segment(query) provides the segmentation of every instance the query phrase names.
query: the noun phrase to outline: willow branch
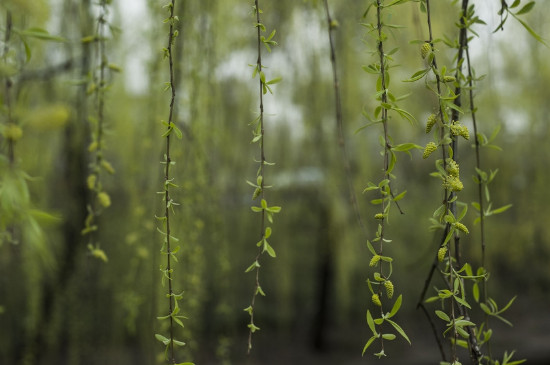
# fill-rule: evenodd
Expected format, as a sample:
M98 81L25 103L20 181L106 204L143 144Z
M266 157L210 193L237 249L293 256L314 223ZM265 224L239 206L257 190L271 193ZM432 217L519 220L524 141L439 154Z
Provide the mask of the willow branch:
M333 37L333 32L336 26L331 16L328 4L328 0L324 0L324 4L328 28L328 34L330 50L330 56L333 74L333 83L335 102L335 113L336 127L338 134L338 142L341 152L342 162L346 176L349 194L349 199L354 211L357 223L364 235L367 235L366 229L363 223L356 196L353 184L348 152L347 149L343 128L343 118L341 97L336 55Z

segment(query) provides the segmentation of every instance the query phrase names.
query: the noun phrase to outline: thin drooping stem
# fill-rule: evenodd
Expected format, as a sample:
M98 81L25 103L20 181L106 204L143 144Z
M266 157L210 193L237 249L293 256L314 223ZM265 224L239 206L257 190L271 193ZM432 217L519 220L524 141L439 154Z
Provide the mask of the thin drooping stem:
M469 0L463 0L462 3L459 25L459 39L455 75L456 82L454 103L459 109L462 105L462 93L461 82L463 78L462 67L464 63L464 53L468 54L468 28L466 24L466 20L469 4ZM474 331L471 326L467 326L466 330L469 335L468 344L471 358L474 364L479 364L481 354ZM461 260L460 239L457 231L454 238L455 248L455 258L458 268L462 266ZM470 74L469 86L470 108L472 116L475 121L475 116L472 79ZM456 161L458 158L458 142L456 136L452 141L453 157ZM462 316L463 315L469 320L468 308L462 306L458 306ZM457 109L452 109L451 121L458 121L459 113ZM456 201L453 200L451 210L456 217ZM471 73L469 57L467 61L468 72Z
M92 132L92 137L94 149L93 161L90 165L90 174L88 180L88 187L91 191L88 204L87 203L88 214L82 234L89 235L89 249L93 252L99 252L99 244L94 242L97 235L99 225L96 221L101 213L101 205L106 208L110 203L108 196L101 188L102 168L102 164L106 166L103 155L104 144L103 137L104 133L105 117L104 109L105 103L105 95L107 86L106 77L107 58L105 49L106 37L105 30L107 11L107 5L105 0L102 0L99 4L99 13L94 37L95 45L95 54L96 64L93 73L93 84L95 87L95 113L96 117L95 124L95 131ZM101 250L102 256L97 256L107 260L106 256ZM101 196L104 201L97 202Z
M435 55L434 54L431 66L436 79L439 114L443 125L445 122L445 112L443 109L441 100L442 96L441 85L442 81L439 73ZM426 8L429 38L429 43L433 50L433 38L430 5L430 1L426 0ZM448 282L451 287L453 282L453 263L451 250L448 251L447 261L448 259L449 273ZM456 329L453 329L453 335L454 341L451 341L451 352L452 362L455 362L457 358L456 351L456 342L458 335ZM445 216L451 209L451 205L449 201L452 197L452 192L449 196L449 189L445 186L444 191ZM450 304L450 316L453 327L456 321L454 299L451 299ZM447 161L446 146L442 145L441 147L443 163L443 168L446 169ZM444 127L440 127L440 138L443 140L445 133ZM447 223L445 230L447 234L449 228L449 223ZM433 266L429 276L431 277L435 269ZM423 296L420 300L423 301Z
M366 236L367 232L362 219L353 185L350 163L343 129L343 118L341 98L340 88L335 47L334 45L333 32L336 26L331 16L328 3L328 0L324 0L324 4L328 28L328 34L330 50L330 56L333 74L333 84L335 100L335 113L336 127L338 135L338 143L340 148L342 159L342 163L345 171L349 195L349 199L354 211L357 223L364 235Z
M106 1L102 0L100 4L100 13L98 18L97 31L96 30L97 38L97 61L99 65L99 73L97 85L96 100L97 115L98 117L96 129L96 134L98 149L101 150L104 128L104 118L105 91L106 87L105 74L107 63L106 59L105 46ZM99 168L102 158L102 153L96 153L95 165ZM98 168L97 175L97 182L99 183L100 174Z
M386 67L383 43L382 20L382 16L381 12L382 4L382 0L377 0L377 25L378 39L377 44L380 66L381 90L382 88L381 102L386 105L388 97L387 95L386 74ZM383 127L384 148L383 163L384 179L388 181L390 180L389 164L391 143L390 143L388 133L388 116L386 107L381 109L381 119ZM384 237L387 217L384 215L381 221L380 240L378 255L383 256L383 251ZM380 277L384 278L383 271L383 260L379 260L379 271ZM386 205L392 203L383 198L382 209L383 213L387 212ZM380 337L381 349L382 353L384 350L384 341L383 337ZM378 293L379 297L382 297L382 285L378 285ZM384 315L384 311L382 303L380 303L380 311L382 318Z
M478 128L476 114L476 110L473 93L473 76L468 45L468 39L466 39L466 45L465 49L466 57L466 65L468 72L469 100L470 104L470 111L473 124L474 133L476 164L477 171L481 171L481 160L480 143L478 133ZM481 257L481 266L486 273L487 271L485 267L486 261L485 221L483 190L483 181L481 176L478 172L477 176L478 180L478 199L480 215L480 235ZM482 289L482 293L484 301L487 302L488 296L488 287L485 279L481 281ZM492 359L491 343L489 339L487 342L487 350L489 358ZM484 319L486 331L489 329L489 316L485 312Z
M422 310L426 317L430 325L432 332L433 333L441 355L442 360L445 362L447 361L445 352L440 338L438 334L437 329L433 320L425 306L423 302L419 302L417 308L423 309Z
M260 132L261 137L259 141L260 147L260 162L259 174L262 178L259 185L260 191L260 198L263 202L264 198L265 179L264 170L266 160L264 147L265 131L264 126L263 83L261 76L259 79L259 106L260 114L259 116ZM255 258L255 262L257 263L255 270L255 281L254 290L251 301L250 310L250 319L247 354L250 354L252 347L252 335L256 328L254 324L255 300L261 289L260 282L260 268L259 261L263 251L261 245ZM258 74L262 74L262 59L261 48L262 44L261 39L261 27L258 25L261 24L259 1L255 0L255 8L257 27L257 60L256 65ZM260 240L265 236L265 209L262 209L260 219Z
M173 313L173 301L174 299L172 285L171 250L170 204L171 200L168 187L171 180L170 175L171 158L170 153L170 133L167 133L166 139L165 160L165 192L164 196L165 202L165 213L166 235L165 237L167 262L166 271L168 278L169 315ZM170 131L174 117L174 108L176 97L176 89L174 71L174 60L172 47L174 42L174 22L175 0L172 0L170 11L170 24L167 51L169 63L169 70L171 97L169 110L168 127ZM171 315L169 319L170 327L170 361L174 364L176 364L174 352L174 329L173 318Z
M4 99L4 103L6 107L7 118L7 122L8 126L13 124L13 119L11 103L11 90L13 85L11 79L7 76L5 77L4 86L5 92ZM4 37L4 44L3 57L7 63L7 57L9 50L9 42L10 42L13 25L12 20L12 14L8 9L6 12L6 25ZM14 147L15 141L11 138L7 138L8 152L8 160L11 167L15 161L14 152Z

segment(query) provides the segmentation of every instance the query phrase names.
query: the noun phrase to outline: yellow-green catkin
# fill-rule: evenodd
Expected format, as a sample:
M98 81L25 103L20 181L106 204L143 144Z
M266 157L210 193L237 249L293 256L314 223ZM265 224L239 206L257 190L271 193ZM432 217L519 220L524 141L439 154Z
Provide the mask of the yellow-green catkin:
M459 222L456 222L455 225L456 228L463 232L467 234L469 234L469 231L467 227L463 224Z
M394 291L394 286L392 282L388 280L384 282L384 285L386 289L386 293L388 298L390 299L393 297Z
M6 139L14 141L18 141L23 135L23 131L18 125L11 123L9 123L5 128L3 132L3 134Z
M369 265L371 267L373 267L380 261L381 257L380 255L374 255L371 259Z
M459 176L459 167L458 163L454 160L452 159L448 159L447 167L446 168L447 172L450 176L458 178Z
M88 176L87 181L87 185L90 190L94 190L96 186L97 176L98 175L92 174Z
M423 153L423 158L425 159L429 157L431 153L432 153L437 150L437 145L433 142L429 142L426 146Z
M446 176L443 183L443 187L452 191L455 192L461 191L463 188L463 184L458 177L452 176Z
M463 137L464 139L469 140L469 131L467 127L463 125L462 125L459 131L459 135Z
M379 213L375 214L374 218L380 220L384 219L384 217L385 217L383 213Z
M460 124L461 123L457 121L453 121L450 126L450 130L452 135L455 136L460 136L467 140L469 140L469 132L468 128L464 125Z
M101 205L106 208L110 206L111 204L111 200L109 195L105 192L102 192L98 193L97 197Z
M115 174L115 170L112 165L108 161L104 160L102 160L101 165L109 174Z
M438 251L437 258L439 262L442 262L444 259L447 252L447 247L445 246L446 247L441 247Z
M435 124L437 120L437 118L435 114L431 114L427 119L426 128L426 133L428 133L430 132L432 128Z
M382 305L378 294L373 294L372 297L372 301L375 305L380 306Z
M422 45L421 50L421 55L423 59L424 59L429 55L432 50L431 45L428 43L426 42Z

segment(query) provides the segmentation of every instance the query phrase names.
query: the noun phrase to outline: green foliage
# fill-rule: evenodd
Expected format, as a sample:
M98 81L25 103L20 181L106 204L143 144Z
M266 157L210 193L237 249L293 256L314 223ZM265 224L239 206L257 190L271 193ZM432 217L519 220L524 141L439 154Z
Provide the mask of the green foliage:
M250 65L253 69L252 79L259 75L259 84L260 88L259 99L259 115L250 124L253 128L253 138L251 142L259 144L259 153L260 157L258 161L259 165L256 175L256 184L249 181L246 182L254 188L252 196L252 200L260 199L260 206L252 206L251 210L256 213L260 214L260 233L261 238L256 245L259 249L253 263L244 272L255 272L256 276L255 281L255 286L252 297L250 306L243 310L250 315L250 321L247 327L249 328L248 353L250 353L252 346L252 334L261 329L254 323L255 305L256 297L259 293L262 297L266 295L261 286L259 274L261 266L260 261L261 256L266 252L271 258L276 258L276 253L273 247L267 240L272 234L272 228L266 225L266 219L269 224L274 224L273 216L281 211L281 206L268 206L265 196L265 189L272 187L265 184L265 166L274 165L266 160L264 147L265 139L264 108L263 96L268 92L273 93L271 86L282 81L282 77L277 77L268 81L264 72L265 67L262 63L262 58L261 45L263 44L269 53L273 50L270 48L279 44L273 40L276 33L275 28L267 38L260 33L266 32L266 27L261 21L260 15L264 12L260 9L258 0L256 0L252 8L256 22L253 24L257 31L257 52L258 56L256 65Z
M441 363L518 364L537 331L524 332L531 322L542 323L547 286L548 224L546 175L548 126L545 113L548 77L547 52L536 32L548 6L545 2L502 0L500 16L479 11L472 1L370 1L361 5L332 1L333 19L328 10L328 1L279 1L265 4L267 16L254 3L252 22L239 1L170 2L164 9L147 0L146 13L112 1L71 0L55 1L0 0L0 363L143 364L178 363L178 358L229 365L246 362L239 345L262 328L251 363L275 355L283 361L289 345L306 364L315 356L304 344L311 343L339 364L356 361L360 351L407 363L398 347L413 342L413 355L436 363L438 348L417 340L417 315L410 300L427 281L419 306L429 314L442 349ZM514 322L514 352L498 352L503 346L502 332ZM263 58L247 71L246 61L256 49ZM424 281L420 274L432 264L435 273ZM356 325L365 326L365 339L354 336ZM357 43L357 31L367 33L364 48ZM366 201L354 201L355 190L365 192ZM340 343L350 343L358 351L342 351ZM436 33L428 37L427 14ZM364 224L355 225L363 212L370 218ZM255 153L253 166L242 157ZM244 284L256 274L253 289ZM259 35L252 40L245 25ZM347 139L350 129L363 132ZM356 24L366 7L364 24ZM253 75L253 92L245 75ZM146 193L159 190L160 200ZM235 121L253 119L249 126ZM366 242L362 253L356 242Z
M175 163L172 159L170 145L172 133L181 140L183 136L181 130L177 127L175 121L174 106L176 95L176 85L174 75L174 64L173 47L178 34L175 28L180 19L175 14L175 0L165 6L170 15L162 23L169 23L168 47L164 49L164 53L169 62L169 73L170 79L168 87L171 91L171 97L168 122L162 121L165 131L161 136L165 141L165 148L164 160L160 162L164 167L164 181L163 188L160 192L164 206L163 216L155 218L162 224L162 229L157 227L158 232L164 237L160 253L166 257L166 266L161 265L160 270L162 274L162 285L168 284L168 292L166 296L169 303L168 315L156 317L161 321L168 320L169 326L169 338L157 333L154 337L165 345L164 358L171 363L175 364L175 347L185 346L184 342L175 339L174 324L184 328L182 320L188 318L180 314L179 301L183 299L183 293L175 294L173 290L173 265L178 262L177 253L180 249L180 245L174 247L174 243L180 240L171 234L171 213L175 214L174 207L181 205L172 199L172 190L178 188L170 174Z
M93 105L95 114L89 117L91 136L88 151L90 155L89 174L86 181L90 194L90 200L86 207L88 213L82 231L82 235L88 235L88 247L90 255L107 263L108 258L97 239L97 233L99 229L99 217L105 209L111 206L111 197L104 189L102 180L103 172L113 175L115 170L110 162L105 158L106 142L104 136L107 132L106 127L105 105L107 93L110 85L107 81L110 77L109 70L118 69L109 64L106 47L106 41L110 39L105 30L109 26L107 18L109 12L107 2L103 0L98 5L98 13L96 31L94 35L83 38L82 42L86 43L88 39L95 43L95 64L90 73L87 89L89 95L93 95L94 100Z
M367 322L373 334L363 348L363 356L367 349L376 339L380 339L381 350L374 355L380 358L386 355L384 348L384 340L394 340L396 336L390 333L380 333L384 322L390 324L407 342L411 343L404 331L397 323L389 319L395 315L401 306L402 300L402 294L398 297L389 313L383 314L382 287L385 288L387 300L391 300L394 294L394 285L390 279L393 269L393 258L383 255L384 245L391 242L386 233L390 215L390 207L394 204L401 210L398 202L405 196L406 190L395 196L392 186L392 181L396 178L393 172L397 159L397 152L404 152L411 155L409 150L423 148L413 143L404 143L393 146L393 140L389 133L389 119L388 112L394 112L411 123L415 121L413 115L399 107L397 102L403 98L396 98L390 90L390 70L393 59L392 55L397 52L397 47L388 53L384 51L388 38L385 31L400 28L395 25L390 25L383 19L387 16L385 10L408 1L395 1L386 4L382 0L373 1L365 13L367 15L371 6L376 9L376 20L372 23L362 23L369 33L375 33L378 61L362 68L367 72L377 74L376 91L375 97L379 104L375 109L372 117L365 115L372 122L367 125L378 123L382 124L383 130L379 138L379 142L382 149L384 175L381 181L377 184L369 182L364 191L378 191L381 198L371 200L372 205L381 205L381 211L373 216L379 222L376 237L371 241L380 245L377 252L367 239L367 246L372 255L369 266L378 268L378 272L373 273L374 283L367 279L368 287L372 294L372 302L381 309L381 318L372 319L371 313L367 310ZM373 290L372 284L378 285L377 292ZM375 330L378 325L380 330Z

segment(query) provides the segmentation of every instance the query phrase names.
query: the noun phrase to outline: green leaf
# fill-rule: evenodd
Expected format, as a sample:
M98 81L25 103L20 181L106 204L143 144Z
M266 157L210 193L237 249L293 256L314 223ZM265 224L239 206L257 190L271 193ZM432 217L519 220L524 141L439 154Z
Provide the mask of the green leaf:
M534 38L539 42L547 46L546 41L545 43L541 36L536 33L529 25L519 18L513 13L510 13L517 21L521 23L524 28L530 33L533 38Z
M492 214L498 214L504 212L513 206L513 204L508 204L508 205L501 207L491 211Z
M471 306L463 299L457 296L454 296L454 298L457 302L463 306L467 307L467 308L471 309Z
M178 317L174 316L172 316L172 318L174 321L175 322L180 326L183 328L184 326L182 322Z
M513 303L517 297L518 296L514 296L506 305L506 306L499 311L498 312L499 314L502 313L508 309Z
M364 347L362 353L362 355L363 357L365 352L372 343L372 342L378 338L378 336L372 336L367 342Z
M430 68L426 68L428 69L421 70L414 73L409 79L403 80L403 82L413 82L418 80L425 76L428 72L429 72Z
M265 83L269 85L270 85L278 83L282 81L282 77L277 77L267 82Z
M410 344L411 344L411 342L408 337L404 331L398 324L393 321L389 319L386 319L387 322L391 324L398 333Z
M22 31L21 34L23 36L34 38L42 40L60 42L66 42L66 39L61 37L55 36L50 35L48 31L44 29L36 27L32 27Z
M396 337L396 335L392 334L382 334L382 338L386 340L390 340L390 341L395 339Z
M524 6L517 12L514 14L519 15L527 13L532 10L535 5L535 1L531 1Z
M267 252L271 257L276 258L276 254L274 250L265 239L264 241L264 251L268 251Z
M489 307L484 303L480 303L480 306L481 308L485 313L489 315L493 315L493 313Z
M373 255L377 255L377 254L374 248L369 240L367 240L367 246L369 250Z
M369 310L367 310L366 318L367 320L368 325L372 332L374 336L377 336L378 334L375 327L374 321L371 314Z
M479 286L476 281L476 283L474 283L472 288L472 292L474 299L478 304L479 301L480 293L479 289Z
M386 317L386 319L393 317L399 310L402 304L402 295L399 295L394 304L391 311L390 312Z
M456 332L461 336L464 338L469 338L469 334L461 327L457 327L459 326L455 327Z
M458 319L455 323L456 326L464 327L467 326L475 326L475 323L472 322L467 320L461 319L459 321Z
M177 138L181 140L183 136L183 135L180 129L173 123L171 123L171 126L173 130L176 135Z
M450 320L449 316L444 312L440 310L436 310L435 313L439 318L446 322L449 322Z
M180 341L174 340L173 341L174 345L179 346L185 346L185 343Z
M262 296L266 296L266 295L262 288L260 287L262 286L258 286L256 293L262 295Z
M396 146L392 147L392 150L401 152L408 151L412 149L423 149L424 147L418 145L413 143L403 143L405 144L400 144Z
M159 334L155 334L155 338L159 341L163 343L165 345L171 344L170 343L170 339L167 338Z
M245 271L245 273L247 273L255 269L255 268L259 268L260 267L260 263L259 265L258 261L254 261L254 263L248 267Z
M282 208L279 206L271 206L273 207L268 207L266 210L269 212L274 213L278 213L280 212Z
M393 198L393 201L396 202L404 198L404 197L407 192L406 190L402 192Z
M256 332L256 331L260 330L260 328L256 326L252 323L249 323L247 327L249 328L252 333Z

